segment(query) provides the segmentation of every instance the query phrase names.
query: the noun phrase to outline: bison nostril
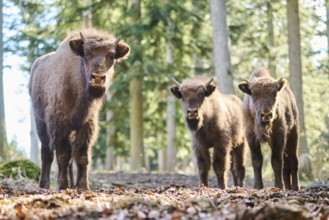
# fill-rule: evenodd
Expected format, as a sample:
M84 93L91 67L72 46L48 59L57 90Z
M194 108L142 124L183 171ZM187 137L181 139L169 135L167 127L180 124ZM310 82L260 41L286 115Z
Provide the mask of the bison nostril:
M196 109L189 109L187 110L188 116L189 117L194 118L198 117L198 110Z
M261 112L261 116L270 117L271 117L273 113L271 112L273 111L264 111L266 112Z
M263 121L269 121L273 118L273 114L272 111L264 111L266 112L261 112L260 115Z

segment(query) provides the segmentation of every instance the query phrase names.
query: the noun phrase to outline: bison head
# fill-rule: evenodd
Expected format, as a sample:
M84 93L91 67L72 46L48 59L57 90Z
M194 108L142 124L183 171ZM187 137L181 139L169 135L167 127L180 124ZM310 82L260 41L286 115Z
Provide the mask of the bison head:
M255 78L249 82L250 81L244 81L239 84L239 89L251 97L255 112L257 125L266 128L270 128L275 118L276 118L277 98L280 92L282 91L286 84L286 80L282 78L278 80L273 79L268 77L261 77L259 78Z
M203 108L202 108L205 98L211 95L216 88L216 86L212 83L213 79L212 78L206 82L200 81L196 81L188 82L190 81L185 81L181 84L174 79L173 78L174 84L170 89L170 90L175 97L183 101L183 108L186 120L188 127L192 130L197 130L202 127L203 121Z
M115 40L97 39L89 38L85 38L83 34L80 31L80 37L70 40L69 44L72 51L77 55L82 57L83 63L83 69L82 71L85 75L86 79L87 87L93 95L98 97L102 96L105 92L107 88L112 77L113 72L112 68L115 62L123 59L127 58L130 51L130 47L119 38Z

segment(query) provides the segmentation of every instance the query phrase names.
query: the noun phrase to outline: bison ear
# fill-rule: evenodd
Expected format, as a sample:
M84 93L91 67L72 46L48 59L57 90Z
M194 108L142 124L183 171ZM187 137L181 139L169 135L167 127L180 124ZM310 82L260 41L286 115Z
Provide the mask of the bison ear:
M125 42L119 41L121 42L118 42L116 49L115 59L119 60L126 59L128 56L130 52L130 49L129 44L128 46Z
M170 89L171 92L176 98L181 99L182 97L182 95L180 91L179 92L179 87L175 85L176 86L172 86Z
M214 83L210 82L206 87L206 91L205 96L209 96L215 91L216 87L216 85Z
M83 47L84 43L82 39L72 39L74 40L70 40L69 43L71 49L76 55L81 56L83 57L84 55L84 49Z
M249 95L251 95L251 90L250 90L248 81L246 81L239 83L239 84L238 86L241 91Z
M281 91L285 86L287 82L287 80L283 78L280 78L277 83L278 91Z

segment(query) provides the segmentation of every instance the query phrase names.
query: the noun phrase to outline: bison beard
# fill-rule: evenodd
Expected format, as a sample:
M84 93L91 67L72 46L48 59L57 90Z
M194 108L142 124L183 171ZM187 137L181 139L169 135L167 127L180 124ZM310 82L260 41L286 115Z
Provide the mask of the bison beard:
M189 129L192 130L196 130L200 129L200 128L202 125L202 123L200 123L200 119L187 119L186 117L186 122Z
M254 132L257 137L258 140L261 140L261 142L267 142L269 139L271 135L272 131L272 124L267 124L265 125L261 123L262 124L258 125L255 124Z
M41 142L41 149L42 169L40 179L40 188L50 188L50 170L54 155L54 151L56 151L59 172L57 181L59 189L64 189L75 186L79 189L89 189L89 182L88 178L91 153L91 148L96 140L98 133L98 116L104 97L114 73L114 62L124 59L129 55L130 47L124 42L117 39L109 33L93 29L86 29L79 32L73 32L64 40L56 51L45 55L36 59L32 66L29 87L29 93L31 97L37 128L38 135ZM77 166L77 175L76 184L74 184L73 177L72 166L73 160Z
M104 87L95 87L89 86L88 89L88 93L91 97L98 98L103 98L104 95L106 91L106 88Z

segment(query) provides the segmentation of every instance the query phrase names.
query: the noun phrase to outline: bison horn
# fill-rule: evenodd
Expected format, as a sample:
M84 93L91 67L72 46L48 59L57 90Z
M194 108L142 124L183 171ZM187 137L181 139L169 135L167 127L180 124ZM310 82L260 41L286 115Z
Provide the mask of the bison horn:
M172 79L174 84L179 87L180 87L180 83L174 78L172 76L171 80Z
M83 43L87 42L86 41L86 40L82 33L80 31L80 37Z
M206 84L206 86L208 86L213 82L214 78L212 77Z
M118 36L118 37L114 43L115 46L115 48L121 39L121 36Z

